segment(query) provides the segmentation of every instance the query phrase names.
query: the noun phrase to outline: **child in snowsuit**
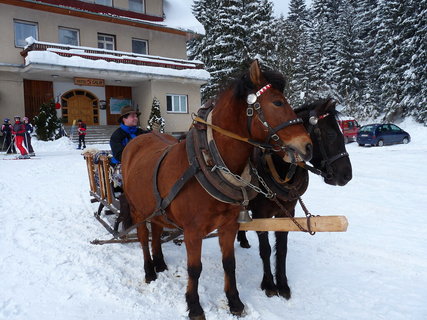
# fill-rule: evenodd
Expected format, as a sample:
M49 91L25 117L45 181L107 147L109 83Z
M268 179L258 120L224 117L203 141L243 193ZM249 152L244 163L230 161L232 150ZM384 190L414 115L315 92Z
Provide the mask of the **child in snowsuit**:
M86 148L85 141L86 129L86 125L83 121L79 119L78 122L78 129L77 129L79 136L79 144L77 149Z
M28 151L30 156L35 156L35 155L31 142L31 134L33 131L33 126L29 121L28 117L23 117L23 119L25 126L26 130L24 143L26 148Z
M15 137L15 142L16 148L20 150L21 155L18 157L21 159L29 159L30 157L27 150L23 145L23 144L25 137L26 130L25 125L20 120L22 119L18 116L14 116L15 123L12 129L12 133Z
M12 126L10 123L10 119L6 118L1 128L1 131L3 135L4 139L3 146L6 147L6 153L9 154L16 153L16 150L13 142L12 135Z

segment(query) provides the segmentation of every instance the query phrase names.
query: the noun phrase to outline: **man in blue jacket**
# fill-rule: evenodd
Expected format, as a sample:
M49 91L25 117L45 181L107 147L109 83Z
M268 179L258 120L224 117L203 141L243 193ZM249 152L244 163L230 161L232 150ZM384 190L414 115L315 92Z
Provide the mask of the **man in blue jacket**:
M118 165L121 161L122 153L125 147L130 140L141 134L150 132L137 127L138 119L140 112L136 111L133 107L129 106L125 106L121 108L119 122L120 126L112 135L110 139L110 145L112 152L113 157L111 160L112 165Z
M123 229L126 229L132 225L130 213L130 208L125 196L122 192L122 181L120 164L123 150L129 141L141 134L150 132L137 127L139 112L130 106L125 106L121 108L119 121L120 127L114 131L110 139L110 145L113 157L110 159L111 164L114 168L112 175L114 196L118 198L120 202L120 214L116 222L115 228L118 228L118 224L121 223Z

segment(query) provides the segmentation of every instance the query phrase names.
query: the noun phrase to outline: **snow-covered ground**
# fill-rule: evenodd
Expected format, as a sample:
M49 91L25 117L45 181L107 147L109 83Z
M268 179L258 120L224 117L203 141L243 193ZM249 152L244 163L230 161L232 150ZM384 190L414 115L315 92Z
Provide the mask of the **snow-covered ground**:
M288 262L288 276L293 295L289 301L277 297L267 298L259 287L262 274L256 237L253 232L247 233L253 247L248 250L236 246L238 287L247 312L245 319L363 320L367 319L402 320L427 319L427 243L425 233L427 229L427 171L425 167L427 155L427 128L409 121L398 124L412 134L412 142L408 144L383 147L359 147L354 143L347 145L353 167L353 180L345 187L326 186L317 176L311 176L310 188L303 198L313 214L332 215L346 215L350 226L346 233L319 233L314 236L296 232L290 235ZM53 142L34 142L37 158L32 160L0 161L0 320L83 320L186 319L187 315L184 294L186 287L186 260L185 247L168 243L163 246L169 270L159 275L158 280L150 284L144 284L143 259L139 244L113 244L101 246L91 245L90 241L96 238L110 238L105 230L92 216L98 205L90 203L89 188L85 163L79 152L65 139ZM203 270L200 283L201 302L208 320L235 319L229 313L223 289L223 273L217 239L210 239L203 242Z

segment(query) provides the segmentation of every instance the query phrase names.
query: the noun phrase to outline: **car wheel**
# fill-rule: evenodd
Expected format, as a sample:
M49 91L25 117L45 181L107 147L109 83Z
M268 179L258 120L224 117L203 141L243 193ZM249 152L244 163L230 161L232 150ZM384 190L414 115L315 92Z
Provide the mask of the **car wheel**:
M357 144L360 146L364 146L364 144L360 143Z
M405 144L409 143L409 141L408 137L405 137L402 141L403 144Z
M377 146L381 147L384 146L384 141L383 140L379 140L377 143Z

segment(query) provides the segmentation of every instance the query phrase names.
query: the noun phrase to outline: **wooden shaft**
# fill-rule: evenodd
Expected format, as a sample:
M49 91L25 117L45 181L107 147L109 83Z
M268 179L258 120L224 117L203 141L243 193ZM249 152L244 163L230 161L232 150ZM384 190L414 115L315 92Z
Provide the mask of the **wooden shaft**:
M112 193L110 181L109 161L108 157L103 155L103 156L100 157L100 161L102 164L105 182L104 185L105 189L105 193L107 198L108 205L112 203Z
M291 231L301 231L297 225L293 222L291 218L263 218L261 219L254 219L250 222L240 224L239 230L246 231L284 231L282 232ZM316 232L345 232L348 226L348 222L346 216L312 216L310 220L311 227L311 231ZM307 218L303 217L304 218L294 218L303 228L307 229Z

